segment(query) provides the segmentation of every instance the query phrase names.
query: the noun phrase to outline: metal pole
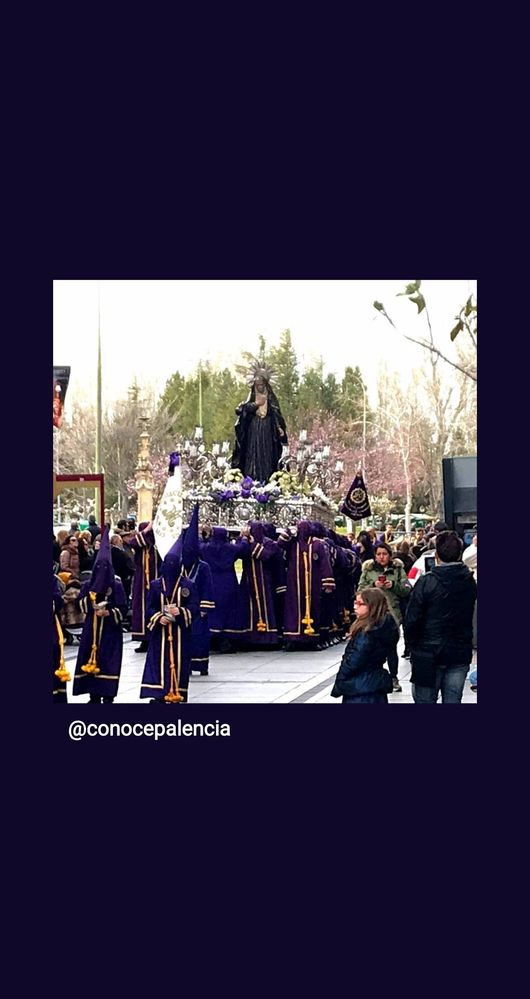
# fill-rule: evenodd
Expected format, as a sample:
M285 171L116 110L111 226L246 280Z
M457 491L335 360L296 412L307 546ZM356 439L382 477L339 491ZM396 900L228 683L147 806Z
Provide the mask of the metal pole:
M198 373L198 425L202 427L202 376L201 363L199 360Z
M101 404L102 400L101 383L101 347L100 324L100 308L99 285L98 286L98 342L97 365L97 389L96 412L96 427L95 450L95 473L101 473L101 455L102 433L102 408Z
M362 451L361 471L364 481L365 469L366 443L366 391L362 379L358 375L363 394L363 428ZM365 530L366 524L365 517L361 521L361 529Z
M362 462L362 472L364 478L365 470L365 465L366 443L366 394L364 385L361 381L363 392L363 439Z

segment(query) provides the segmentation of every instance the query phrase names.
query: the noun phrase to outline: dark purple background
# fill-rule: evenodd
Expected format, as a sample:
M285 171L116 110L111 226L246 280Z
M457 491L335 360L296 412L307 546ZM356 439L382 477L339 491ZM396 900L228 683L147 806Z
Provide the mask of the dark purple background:
M24 219L31 219L30 239L21 222L12 250L23 275L8 291L15 302L13 335L26 340L24 394L10 427L26 445L18 475L33 480L22 519L34 534L31 556L31 617L6 666L11 682L5 690L5 711L11 715L13 767L6 761L18 795L17 823L46 847L35 867L50 880L45 899L59 893L64 915L72 896L76 904L67 927L93 926L85 909L92 891L105 898L118 887L131 904L142 890L165 893L184 907L205 961L211 964L225 909L235 900L240 918L256 907L259 914L233 936L232 972L268 940L260 918L267 907L273 910L267 960L254 962L254 975L278 978L281 953L305 923L289 912L301 905L314 925L299 943L300 977L319 957L331 979L340 967L350 972L353 991L368 962L362 947L355 947L355 921L370 927L374 947L373 976L416 976L424 958L429 967L423 994L472 946L476 923L469 905L480 896L474 858L483 830L480 808L494 745L502 743L499 698L513 696L508 663L497 656L488 596L488 565L483 566L481 684L479 707L419 712L416 706L352 712L337 706L241 705L185 708L187 720L227 719L232 725L231 739L67 739L68 720L88 717L88 708L52 706L48 670L50 559L52 421L49 415L49 385L52 362L52 279L296 278L307 279L478 278L481 293L479 521L500 530L489 488L492 446L497 448L499 409L486 404L495 385L506 329L494 350L489 281L482 280L491 233L487 213L476 205L476 158L463 154L465 122L447 106L448 94L421 105L427 53L411 94L396 94L396 73L392 73L381 105L366 103L378 69L365 65L364 87L340 88L346 100L342 109L332 93L291 106L290 114L264 136L262 113L251 107L243 125L219 118L214 89L198 116L182 97L169 112L138 101L121 107L117 118L101 114L83 129L81 117L52 168L24 189ZM121 962L153 982L173 952L168 945L133 962L130 948ZM71 931L61 943L64 959L77 955L84 980L98 969ZM148 720L148 706L101 707L101 720ZM138 939L145 940L157 917L147 908L133 916ZM364 40L351 35L353 67ZM443 937L437 920L443 911L452 913ZM489 794L495 794L499 773L489 768ZM355 343L344 344L347 362L355 365ZM183 963L193 950L179 939ZM342 915L329 896L342 893ZM245 74L233 89L241 97ZM375 54L380 42L373 36L369 48Z

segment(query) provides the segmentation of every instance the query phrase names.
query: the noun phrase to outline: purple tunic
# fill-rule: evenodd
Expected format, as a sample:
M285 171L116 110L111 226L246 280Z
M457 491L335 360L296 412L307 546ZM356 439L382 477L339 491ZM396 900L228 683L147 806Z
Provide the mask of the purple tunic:
M223 528L213 528L212 539L207 543L199 543L200 558L207 562L210 567L212 576L214 608L209 612L209 629L212 634L221 634L231 637L237 634L237 621L236 617L239 586L235 569L235 562L249 550L249 542L244 538L232 543L228 539L228 532Z
M149 589L147 605L147 627L150 634L149 643L143 674L140 692L140 697L162 699L173 691L178 691L183 700L187 700L191 658L191 641L192 621L199 612L199 603L196 584L180 573L171 592L167 589L164 578L155 579ZM162 625L160 621L165 603L175 603L180 609L180 613L171 625ZM174 678L172 683L172 664L174 668Z
M252 644L269 644L278 642L278 631L275 610L272 565L280 550L278 544L265 536L263 524L252 521L249 526L253 540L243 560L243 571L239 593L239 614L240 630Z
M199 614L193 619L192 628L192 642L191 669L204 673L208 671L209 663L210 640L209 615L215 608L215 603L213 599L213 590L212 575L210 567L206 562L199 559L187 572L188 577L196 584L199 603Z
M144 530L138 529L133 537L127 542L134 551L135 567L132 595L132 617L131 626L132 638L136 640L146 640L149 634L146 628L146 608L148 592L152 581L159 576L161 560L155 546L155 539L152 529Z
M284 610L287 578L287 564L285 552L281 546L277 544L277 552L275 556L268 564L271 572L274 595L274 600L276 619L279 635L283 634L283 630ZM272 522L263 524L265 536L274 541L278 541L276 527Z
M282 543L287 551L288 564L287 575L287 587L284 622L284 638L291 643L317 644L320 640L321 598L324 587L333 590L335 586L328 554L326 547L320 539L313 539L311 534L312 526L308 521L301 521L298 526L298 536Z
M93 603L89 595L91 582L84 583L80 591L79 606L86 615L78 653L73 686L73 696L87 694L106 697L116 697L121 669L123 641L122 621L127 611L127 602L124 589L119 579L111 584L112 591L108 598L107 608L110 613L108 617L97 617L94 612ZM90 662L94 640L96 645L96 661L100 673L86 673L81 668Z

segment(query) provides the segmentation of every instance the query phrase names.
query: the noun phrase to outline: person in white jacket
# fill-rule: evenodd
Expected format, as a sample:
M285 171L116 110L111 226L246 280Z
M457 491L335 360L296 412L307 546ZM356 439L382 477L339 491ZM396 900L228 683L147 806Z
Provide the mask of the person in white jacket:
M464 551L462 557L463 562L472 570L476 581L477 577L477 545L478 535L474 534L471 545L468 546Z
M434 535L429 543L429 548L425 549L422 553L416 560L409 571L407 575L408 580L411 586L414 586L417 580L434 565L435 555L435 537ZM430 566L428 561L426 566L426 564L425 559L431 560Z

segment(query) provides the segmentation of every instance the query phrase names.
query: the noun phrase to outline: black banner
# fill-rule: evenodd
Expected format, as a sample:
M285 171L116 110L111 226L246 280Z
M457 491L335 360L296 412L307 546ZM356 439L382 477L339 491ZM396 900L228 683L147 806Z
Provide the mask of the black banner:
M64 407L64 403L70 375L71 366L53 366L53 425L59 429L62 424L62 419Z
M355 477L346 495L346 497L340 509L342 513L346 514L349 518L355 521L364 519L371 516L371 510L362 474L358 473Z

